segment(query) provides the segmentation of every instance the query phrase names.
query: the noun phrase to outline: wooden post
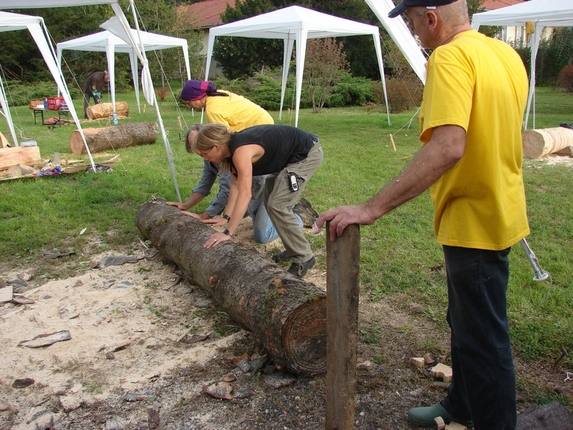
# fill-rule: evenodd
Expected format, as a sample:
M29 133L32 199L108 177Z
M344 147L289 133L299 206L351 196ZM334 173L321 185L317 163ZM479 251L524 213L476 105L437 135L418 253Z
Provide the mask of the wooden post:
M348 430L353 428L355 404L356 366L358 320L360 243L360 233L358 224L350 225L345 229L344 233L333 242L328 239L329 223L327 223L326 233L327 239L326 245L327 259L327 297L326 301L327 337L326 410L326 430Z

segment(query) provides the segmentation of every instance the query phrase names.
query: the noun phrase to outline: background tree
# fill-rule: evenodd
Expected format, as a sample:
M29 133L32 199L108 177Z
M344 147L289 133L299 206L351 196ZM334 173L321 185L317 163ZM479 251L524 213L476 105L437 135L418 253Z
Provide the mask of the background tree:
M233 79L246 75L251 76L255 73L263 71L266 67L273 67L282 65L283 45L283 40L261 39L239 37L217 37L213 52L213 57L221 67L226 78ZM229 23L244 19L274 10L275 8L269 0L245 0L241 2L237 1L234 9L228 6L221 17L223 23Z
M573 28L559 28L554 30L549 38L541 40L537 56L536 66L537 72L536 79L539 84L547 84L554 85L558 84L560 74L564 67L573 62Z
M53 44L74 38L102 31L99 26L113 15L113 10L107 5L92 5L62 8L48 8L13 10L11 12L43 17ZM29 84L41 81L54 82L33 39L27 31L0 32L0 45L10 48L0 51L0 62L4 79L18 81ZM198 31L189 30L188 26L178 25L175 0L137 0L136 9L139 25L142 30L186 38L191 52L200 50L202 37ZM87 76L93 71L107 69L106 53L83 51L67 51L63 54L63 67L70 89L79 88ZM152 77L163 86L166 79L185 80L186 74L181 49L174 49L147 52ZM116 55L116 88L120 90L132 86L129 59L127 55ZM122 9L127 12L129 4L128 0L121 0ZM131 10L125 14L133 28L134 26ZM190 55L192 62L195 56Z
M82 35L91 33L101 30L98 25L114 14L108 5L95 5L64 8L30 9L8 11L28 15L39 16L43 18L52 40L55 43ZM26 29L21 31L0 32L0 45L6 48L0 51L0 62L6 79L32 82L52 79L39 50L30 34ZM92 66L92 58L85 58L84 63L86 67Z
M313 113L319 113L327 99L336 89L336 84L343 76L348 69L348 63L346 60L346 55L343 51L343 42L338 42L333 38L323 38L321 39L312 39L307 42L307 47L304 71L304 78L305 82L308 86L308 90L312 101Z

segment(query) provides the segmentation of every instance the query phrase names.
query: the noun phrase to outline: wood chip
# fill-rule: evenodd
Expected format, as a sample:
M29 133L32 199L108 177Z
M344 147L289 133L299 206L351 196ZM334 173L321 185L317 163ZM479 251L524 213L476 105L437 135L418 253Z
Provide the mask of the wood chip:
M224 382L219 382L207 386L203 386L203 392L215 398L222 399L231 400L234 398L231 394L233 388L230 383Z
M445 422L441 416L437 416L439 417L434 418L435 423L436 421L437 429L439 430L443 430L447 427L446 426Z
M452 421L453 422L451 422L445 426L445 430L468 430L468 428L467 427L463 425Z
M58 332L46 334L39 335L30 340L20 341L17 346L23 346L31 348L37 348L51 345L57 342L71 340L71 333L67 330L63 330Z
M0 289L0 302L8 302L12 300L13 298L13 285L9 285L5 287Z
M453 376L453 372L450 366L444 365L446 364L439 363L431 369L431 375L435 378L441 379L445 382L451 382Z

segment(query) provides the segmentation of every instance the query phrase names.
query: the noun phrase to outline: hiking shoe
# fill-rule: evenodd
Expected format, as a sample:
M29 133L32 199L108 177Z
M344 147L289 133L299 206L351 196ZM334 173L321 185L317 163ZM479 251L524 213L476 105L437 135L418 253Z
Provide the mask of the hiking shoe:
M307 208L312 215L316 218L320 217L319 216L318 212L315 210L314 209L310 203L309 201L304 198L301 198L299 202L303 207Z
M291 257L286 250L282 251L282 252L272 255L272 260L278 263L278 262L290 260L292 258Z
M313 256L312 258L307 261L303 263L292 263L288 270L288 272L299 278L303 278L310 268L312 268L315 264L315 257Z
M448 424L453 421L469 428L473 427L472 420L466 421L459 420L455 418L448 412L445 409L439 402L438 404L428 407L421 407L413 408L408 411L408 421L417 427L429 427L434 428L436 424L434 418L441 417L447 425Z

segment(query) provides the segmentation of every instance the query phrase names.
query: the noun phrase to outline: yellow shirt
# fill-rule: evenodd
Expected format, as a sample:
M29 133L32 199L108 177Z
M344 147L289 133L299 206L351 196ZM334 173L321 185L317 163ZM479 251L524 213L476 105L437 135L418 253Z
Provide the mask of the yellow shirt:
M466 148L461 160L431 187L430 192L435 211L434 226L438 242L445 245L492 250L505 249L529 234L522 171L522 153L521 126L528 92L528 80L522 60L510 46L471 30L456 35L451 42L436 49L430 57L427 66L427 79L420 113L421 137L422 143L430 140L433 128L444 125L458 125L466 130Z
M239 95L226 91L218 90L218 92L230 94L227 96L207 96L205 111L209 123L218 123L223 124L229 127L234 131L240 131L251 126L265 124L273 124L274 120L269 113L258 105Z

